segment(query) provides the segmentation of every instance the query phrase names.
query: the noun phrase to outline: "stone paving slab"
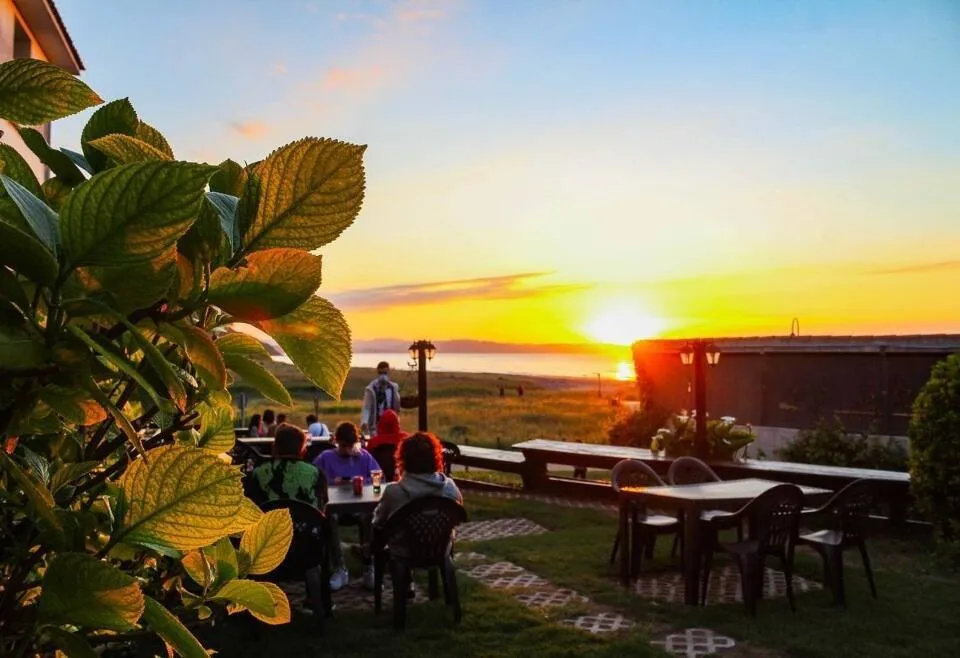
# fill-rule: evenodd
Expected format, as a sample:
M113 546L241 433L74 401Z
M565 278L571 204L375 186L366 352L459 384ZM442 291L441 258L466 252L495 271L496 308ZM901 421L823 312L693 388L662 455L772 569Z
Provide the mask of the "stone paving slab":
M461 524L457 529L457 540L462 541L485 541L517 536L542 534L548 530L529 520L521 518L509 518L492 520L468 522Z
M671 603L684 603L684 585L682 573L674 572L654 574L639 577L634 585L634 593L643 597ZM734 603L743 602L739 569L731 564L712 570L706 603ZM786 579L784 573L767 567L764 573L764 581L763 598L778 598L786 596ZM799 594L822 589L822 584L794 575L793 584L795 594Z
M736 645L733 639L719 634L709 629L691 628L678 633L668 635L664 640L650 642L653 646L657 646L669 653L687 658L697 658L717 653L719 650L732 648Z
M564 620L563 624L591 633L595 634L616 632L629 629L634 626L634 622L617 613L604 612L600 612L589 615L585 615L570 619Z

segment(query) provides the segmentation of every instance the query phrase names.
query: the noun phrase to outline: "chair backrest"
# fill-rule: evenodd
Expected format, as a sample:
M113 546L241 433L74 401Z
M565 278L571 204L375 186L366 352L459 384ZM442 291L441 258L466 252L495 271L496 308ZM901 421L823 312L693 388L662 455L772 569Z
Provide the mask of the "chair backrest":
M380 466L384 477L384 482L394 482L396 474L396 464L395 459L396 445L392 444L382 444L375 447L371 454Z
M326 439L314 439L308 447L304 460L312 463L323 451L335 448L335 444L331 441Z
M672 485L697 484L712 482L718 482L722 480L706 463L699 459L689 456L681 456L672 463L668 471L667 481Z
M390 547L408 558L413 566L439 563L449 554L454 528L467 519L466 509L453 499L437 496L427 496L407 503L388 520L385 532Z
M265 512L280 509L289 510L293 524L293 538L287 554L282 563L273 571L265 575L268 580L302 580L306 570L320 565L325 558L326 543L324 513L309 504L298 500L287 499L268 502L259 507Z
M864 538L867 530L870 511L878 495L878 485L876 481L865 479L860 479L849 484L833 496L823 508L826 514L832 529L843 532L843 542L856 541Z
M624 487L638 487L665 486L664 482L652 468L642 461L631 459L625 459L616 464L611 474L611 484L614 490L618 492Z
M457 444L447 441L440 441L442 448L444 460L444 473L449 476L451 473L451 468L454 460L460 457L460 451Z
M791 484L782 484L769 489L742 508L736 516L746 516L749 522L749 538L758 541L761 551L780 548L796 542L799 526L799 520L803 505L804 496L799 487Z

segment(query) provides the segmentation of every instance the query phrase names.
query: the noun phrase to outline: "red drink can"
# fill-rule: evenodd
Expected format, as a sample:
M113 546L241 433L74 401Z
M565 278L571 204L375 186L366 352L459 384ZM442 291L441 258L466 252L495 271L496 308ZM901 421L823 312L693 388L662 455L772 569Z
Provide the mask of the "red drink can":
M357 475L352 478L352 487L354 495L360 496L363 492L364 480L363 476Z

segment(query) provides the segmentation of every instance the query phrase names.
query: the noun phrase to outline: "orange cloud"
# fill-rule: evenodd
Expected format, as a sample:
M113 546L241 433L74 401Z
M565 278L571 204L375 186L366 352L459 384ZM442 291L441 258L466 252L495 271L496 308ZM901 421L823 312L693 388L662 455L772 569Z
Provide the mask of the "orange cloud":
M231 128L242 136L247 139L258 139L269 133L269 128L266 123L259 121L251 121L247 122L231 122Z
M322 88L329 91L346 90L359 90L371 88L377 84L383 77L383 69L377 65L365 68L345 68L335 67L326 70L321 81Z

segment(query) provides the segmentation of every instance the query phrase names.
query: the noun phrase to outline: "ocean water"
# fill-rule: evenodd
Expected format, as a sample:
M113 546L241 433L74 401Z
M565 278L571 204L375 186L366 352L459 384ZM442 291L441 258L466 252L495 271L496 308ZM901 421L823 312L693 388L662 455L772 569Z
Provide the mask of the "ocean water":
M547 376L589 378L595 378L598 372L604 379L613 378L625 371L632 372L629 350L625 348L622 355L564 354L554 353L443 353L439 351L428 367L435 371ZM353 355L352 366L374 368L379 361L388 361L395 373L411 368L410 359L407 353L358 353Z

